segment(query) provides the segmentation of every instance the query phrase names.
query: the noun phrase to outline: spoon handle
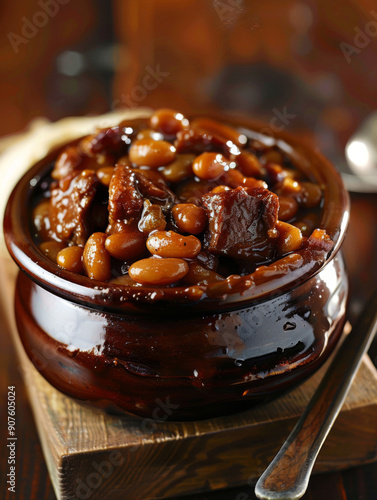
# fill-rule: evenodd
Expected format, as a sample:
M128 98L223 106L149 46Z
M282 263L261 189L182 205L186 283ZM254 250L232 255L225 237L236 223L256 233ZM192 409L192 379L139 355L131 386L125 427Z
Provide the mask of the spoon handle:
M306 491L313 466L317 456L342 406L359 367L363 356L367 351L377 330L377 290L366 305L357 322L340 347L306 409L282 447L256 484L255 491L257 498L267 500L293 500L301 498Z

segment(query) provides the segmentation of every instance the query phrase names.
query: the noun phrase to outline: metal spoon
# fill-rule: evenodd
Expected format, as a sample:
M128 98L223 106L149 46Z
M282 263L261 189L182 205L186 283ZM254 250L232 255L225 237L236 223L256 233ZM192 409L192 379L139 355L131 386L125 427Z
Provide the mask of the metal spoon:
M307 488L310 476L315 460L341 408L359 367L363 356L367 352L377 330L377 290L368 302L354 327L343 342L330 365L325 375L302 416L276 456L256 484L255 491L257 498L267 500L296 500L303 496Z
M346 145L345 152L348 165L357 178L371 187L371 190L377 190L377 112L374 112L366 119L352 136Z

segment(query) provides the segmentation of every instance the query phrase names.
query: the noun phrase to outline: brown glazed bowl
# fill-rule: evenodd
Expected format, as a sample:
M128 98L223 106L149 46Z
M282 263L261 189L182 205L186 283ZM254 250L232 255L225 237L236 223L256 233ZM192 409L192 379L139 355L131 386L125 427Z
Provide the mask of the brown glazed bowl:
M348 289L348 282L340 250L348 222L349 200L339 175L328 161L296 139L282 132L272 138L240 121L237 125L249 137L275 144L293 159L306 174L324 187L324 204L321 224L336 244L325 262L314 261L245 291L234 291L218 297L204 296L196 301L187 290L138 288L137 293L119 285L97 282L61 269L44 256L33 241L30 214L31 201L39 185L48 174L61 148L57 149L31 168L17 184L8 202L4 223L5 238L10 253L22 271L18 277L15 301L15 309L20 338L28 355L41 374L56 388L67 395L95 406L111 410L118 409L141 416L157 418L180 420L219 416L239 409L293 387L315 371L328 357L340 336L344 323Z

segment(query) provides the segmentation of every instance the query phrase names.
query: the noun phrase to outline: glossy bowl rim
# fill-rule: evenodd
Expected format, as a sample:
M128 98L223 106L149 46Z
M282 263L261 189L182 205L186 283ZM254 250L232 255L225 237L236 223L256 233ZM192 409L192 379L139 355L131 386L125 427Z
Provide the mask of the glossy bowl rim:
M235 126L251 138L263 139L266 144L278 146L291 157L301 161L300 168L310 177L315 177L320 183L325 185L325 200L320 227L325 228L335 243L334 247L323 263L312 271L287 281L282 286L277 282L275 288L266 292L244 296L238 293L229 294L225 297L215 298L204 297L199 300L194 300L189 287L179 287L181 293L178 298L173 288L153 288L144 286L132 289L132 297L127 297L126 291L129 287L96 281L61 269L41 253L33 241L28 223L25 224L25 215L28 211L27 203L32 195L37 180L48 172L51 163L60 151L67 145L77 142L80 138L66 142L52 149L50 153L31 167L20 179L14 188L7 202L4 218L4 232L6 244L11 255L19 267L23 271L37 284L66 299L86 306L117 312L143 313L147 312L158 313L161 307L166 314L166 305L174 302L174 310L170 313L179 313L182 308L194 307L196 311L207 312L223 310L232 310L250 306L269 297L279 295L298 286L320 272L339 250L344 239L349 220L350 200L339 173L323 155L289 133L281 131L275 133L264 124L243 118L202 113L201 116L219 119L225 123ZM266 131L274 133L266 135Z

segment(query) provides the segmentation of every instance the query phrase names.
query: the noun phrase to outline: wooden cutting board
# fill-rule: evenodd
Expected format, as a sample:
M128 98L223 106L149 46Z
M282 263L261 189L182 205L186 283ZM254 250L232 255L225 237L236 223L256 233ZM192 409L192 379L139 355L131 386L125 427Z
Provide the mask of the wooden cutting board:
M86 408L60 393L44 380L26 356L17 334L13 314L13 296L16 268L8 257L0 259L2 282L3 300L7 313L9 325L17 351L51 479L59 500L77 499L142 500L182 496L191 493L254 483L273 457L305 408L323 373L323 369L293 391L259 407L231 416L197 422L175 423L161 423L129 416L113 416ZM316 472L347 468L377 460L377 373L369 358L365 357L345 404L320 454L315 466Z

